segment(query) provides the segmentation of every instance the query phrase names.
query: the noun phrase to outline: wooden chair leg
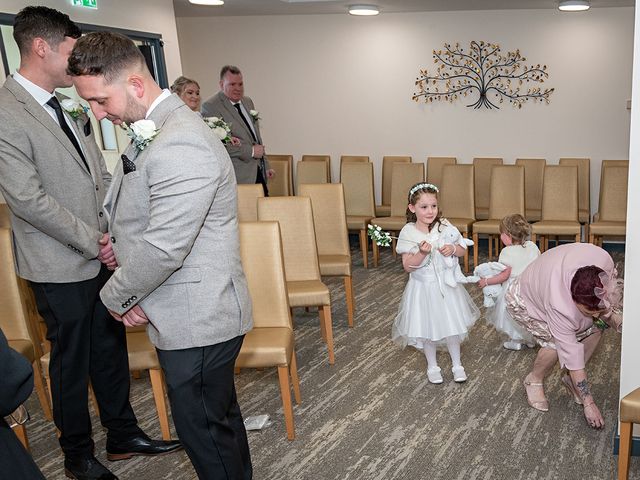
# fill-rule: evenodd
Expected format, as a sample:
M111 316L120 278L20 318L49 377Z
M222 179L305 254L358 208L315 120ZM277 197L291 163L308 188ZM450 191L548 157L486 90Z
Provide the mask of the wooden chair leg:
M28 452L30 451L27 433L26 428L24 425L17 425L12 428L21 443Z
M493 255L493 248L492 250L493 242L492 236L490 233L488 236L488 257L489 261L492 261Z
M368 239L366 231L367 230L361 229L359 233L359 236L360 246L363 258L363 262L364 268L368 268Z
M50 401L44 385L42 368L39 359L36 359L33 364L34 374L34 382L37 395L45 417L49 421L53 420Z
M392 238L391 248L392 252L392 256L394 260L397 258L396 248L397 242L398 241L394 238ZM393 235L396 236L399 234L396 232L392 232Z
M293 412L289 380L288 367L286 366L278 366L278 374L284 414L287 436L289 440L295 440L295 434Z
M581 234L577 234L575 238L576 243L580 243L581 241Z
M333 336L332 329L332 322L331 309L330 305L326 305L321 308L320 314L320 321L322 326L323 324L326 334L326 341L328 350L329 360L329 364L333 365L335 361L334 354Z
M141 377L141 372L138 370L133 370L131 373L133 378L136 379L140 379Z
M531 239L532 243L536 244L537 242L537 237L535 233L532 233L531 235ZM541 246L540 244L539 249Z
M344 276L345 297L346 301L348 317L348 324L351 329L354 325L354 296L353 291L352 276Z
M319 314L321 335L324 342L325 343L327 343L327 338L326 323L324 317L324 311L322 306L318 307L318 309Z
M628 480L631 448L631 443L633 424L629 422L620 422L620 434L618 460L618 480Z
M474 267L478 267L478 247L479 249L478 240L478 236L477 232L472 234L474 243L473 249L474 249L473 257L473 261Z
M300 387L299 383L299 379L297 369L297 362L295 349L294 348L292 355L289 367L289 372L291 376L295 400L298 405L301 403Z
M161 369L150 369L149 371L153 394L156 407L161 428L162 436L163 440L171 440L168 417L168 412L166 403L163 374Z
M237 375L241 373L241 368L236 366L234 366L234 374Z
M544 236L545 249L544 251L550 250L549 249L549 236L547 235Z
M372 250L373 262L373 266L376 267L378 266L379 256L379 248L376 242L372 240Z

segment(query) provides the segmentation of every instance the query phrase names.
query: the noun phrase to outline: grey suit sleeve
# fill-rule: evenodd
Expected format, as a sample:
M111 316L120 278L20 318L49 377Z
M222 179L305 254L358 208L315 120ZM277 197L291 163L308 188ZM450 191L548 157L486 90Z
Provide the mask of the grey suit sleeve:
M124 313L146 297L165 281L173 272L180 268L191 249L214 199L220 176L218 164L212 158L215 154L202 138L187 134L175 138L171 144L154 145L154 149L148 152L149 160L145 166L149 189L149 223L141 238L130 253L126 262L116 270L100 293L103 303L111 310L119 314ZM121 301L131 297L129 306L124 307Z
M0 139L0 188L5 199L14 214L37 229L55 239L64 245L75 245L83 252L82 256L88 259L95 259L99 253L98 240L102 237L102 233L86 224L58 203L56 199L46 193L43 187L37 170L27 154L17 145L11 142L15 137L5 138ZM9 120L0 117L0 122ZM20 133L15 131L16 137Z

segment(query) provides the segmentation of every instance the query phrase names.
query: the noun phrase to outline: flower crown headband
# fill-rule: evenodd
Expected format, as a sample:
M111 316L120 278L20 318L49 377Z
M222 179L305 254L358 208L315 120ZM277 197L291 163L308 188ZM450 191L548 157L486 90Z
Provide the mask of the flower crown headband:
M429 189L435 190L435 192L439 192L439 190L437 186L433 184L429 183L419 183L410 189L409 196L411 196L416 192L424 188Z

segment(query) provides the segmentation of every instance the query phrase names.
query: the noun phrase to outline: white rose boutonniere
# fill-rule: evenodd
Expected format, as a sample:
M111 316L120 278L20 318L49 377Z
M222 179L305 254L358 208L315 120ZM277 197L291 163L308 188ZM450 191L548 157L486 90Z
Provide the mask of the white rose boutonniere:
M260 119L260 115L259 111L254 110L250 110L249 113L255 123L257 124Z
M82 115L87 113L89 109L88 107L82 105L78 102L72 99L65 99L60 102L62 107L74 120L78 118Z
M226 144L231 142L230 132L231 132L230 126L222 118L216 117L205 117L203 119L213 132L222 142Z
M155 124L152 120L144 119L135 122L129 126L128 124L122 122L122 127L131 139L137 149L141 151L145 149L152 140L156 137L160 130L156 128Z

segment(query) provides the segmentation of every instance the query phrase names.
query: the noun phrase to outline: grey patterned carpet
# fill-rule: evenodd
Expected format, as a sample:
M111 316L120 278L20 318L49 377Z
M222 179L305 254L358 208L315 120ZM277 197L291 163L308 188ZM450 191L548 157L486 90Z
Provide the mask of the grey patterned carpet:
M547 380L546 391L552 408L545 414L528 407L521 382L532 364L535 351L512 352L502 349L502 339L480 319L463 345L462 360L470 379L464 384L453 383L448 353L438 353L445 380L441 386L427 383L424 355L413 349L401 350L390 341L390 328L407 278L399 262L393 260L389 251L383 252L381 267L364 270L358 250L353 248L354 278L357 311L355 328L348 329L342 282L330 279L337 364L330 368L315 313L295 311L296 336L302 403L294 408L297 439L290 443L286 438L276 370L244 371L237 377L238 395L244 415L270 414L273 424L261 431L248 432L256 480L277 479L338 479L363 480L412 479L472 480L497 479L530 480L534 479L591 480L614 479L618 457L612 454L617 412L620 337L608 330L588 369L593 391L607 423L603 431L590 430L584 422L581 408L574 404L561 386L557 369ZM105 436L99 424L93 424L97 456L122 479L195 479L195 474L184 452L156 459L137 458L119 463L107 463L104 452ZM48 479L63 479L63 461L52 424L44 420L34 394L28 403L33 416L28 428L34 458ZM146 377L132 381L132 401L142 427L155 438L160 436L149 381ZM630 479L640 479L640 459L632 458ZM475 285L467 288L479 306L481 292ZM613 252L619 271L623 272L623 253Z

